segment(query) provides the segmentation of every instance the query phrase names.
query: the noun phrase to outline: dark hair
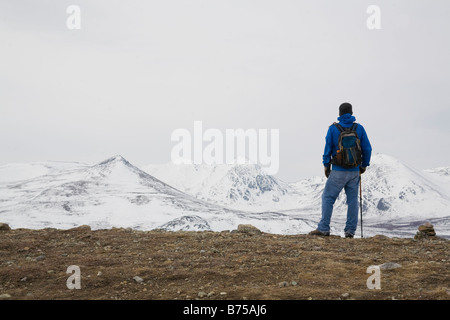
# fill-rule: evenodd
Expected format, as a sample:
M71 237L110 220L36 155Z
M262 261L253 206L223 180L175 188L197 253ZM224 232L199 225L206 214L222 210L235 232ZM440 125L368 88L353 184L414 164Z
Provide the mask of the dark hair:
M341 116L347 113L353 114L352 110L352 106L351 104L346 102L347 103L342 103L339 108L339 116Z

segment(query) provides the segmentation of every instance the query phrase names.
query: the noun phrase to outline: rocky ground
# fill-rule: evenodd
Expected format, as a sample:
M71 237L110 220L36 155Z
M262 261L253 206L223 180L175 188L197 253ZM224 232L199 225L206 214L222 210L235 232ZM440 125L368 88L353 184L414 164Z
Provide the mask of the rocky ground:
M68 230L45 229L37 230L3 228L0 232L0 299L26 300L37 299L89 299L211 300L234 299L265 300L288 299L323 300L356 299L369 300L416 299L450 300L450 268L449 241L438 237L402 238L375 237L347 239L338 236L318 237L303 235L284 236L243 230L230 232L170 232L155 230L146 232L127 229L95 230L84 226ZM367 283L377 284L368 278L377 275L366 271L372 265L382 265L380 272L380 289L369 289ZM77 284L76 273L67 273L69 266L78 266L80 274L80 289L68 289Z

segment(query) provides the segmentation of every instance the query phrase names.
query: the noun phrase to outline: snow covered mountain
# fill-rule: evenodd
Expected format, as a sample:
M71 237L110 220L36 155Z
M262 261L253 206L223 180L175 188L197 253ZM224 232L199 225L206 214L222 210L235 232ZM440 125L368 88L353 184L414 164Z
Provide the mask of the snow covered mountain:
M370 166L362 176L362 205L363 217L366 231L372 234L380 233L399 236L404 235L413 236L417 230L417 226L426 221L433 223L438 234L450 238L450 194L449 183L445 184L445 176L440 169L440 174L436 177L436 170L430 170L419 171L404 164L399 160L385 154L374 154ZM320 215L321 197L326 179L321 177L314 179L309 179L293 184L298 191L302 190L304 196L302 201L303 205L296 209L282 210L281 212L299 217L307 215ZM334 222L338 229L342 229L345 222L347 209L345 192L342 191L335 204L333 214L332 223Z
M217 165L213 166L164 164L144 167L144 170L194 196L208 201L235 209L257 212L268 210L282 213L292 217L301 218L320 219L321 211L321 198L326 181L326 177L313 177L293 183L286 183L275 177L266 175L255 165ZM418 224L424 221L440 221L436 228L449 234L450 216L450 197L448 167L422 171L411 168L391 156L380 154L374 154L370 166L362 176L363 218L377 228L398 230L399 234L403 231L414 234ZM333 218L339 231L345 222L347 209L345 193L343 190L335 204ZM261 187L258 183L258 179L268 182Z
M211 230L218 231L236 228L239 223L251 223L265 231L278 233L299 232L305 228L310 230L312 226L307 219L293 218L280 213L266 213L250 214L209 203L182 192L146 173L131 164L121 156L116 156L95 165L79 165L51 170L41 175L31 175L31 178L8 181L0 181L0 221L8 223L11 227L38 228L52 227L61 229L87 224L93 228L128 227L147 230L157 228L193 230ZM0 168L4 173L15 166L8 165Z
M129 227L144 230L159 228L170 230L209 230L218 231L236 229L238 224L250 223L266 232L285 234L307 233L316 228L321 214L321 196L326 181L326 177L314 177L294 183L287 183L266 174L256 165L220 165L214 166L192 165L163 165L147 166L144 171L134 166L119 155L94 165L75 163L51 163L13 164L0 166L0 222L6 222L14 228L68 228L87 223L93 228ZM365 234L414 235L418 225L426 221L434 222L437 235L450 237L450 196L447 167L420 171L410 168L395 158L385 155L374 155L369 168L362 177L363 211ZM332 233L338 234L342 232L346 216L345 196L343 191L335 204L332 222Z
M362 185L364 205L368 216L388 215L391 217L398 217L413 216L419 218L450 216L450 195L437 180L428 175L424 172L411 168L395 158L382 154L374 155L372 163L367 172L362 178L363 186Z
M257 212L271 210L278 210L281 208L291 207L287 204L295 203L298 198L296 191L292 186L268 174L257 164L229 164L207 165L185 164L176 165L171 163L159 165L149 165L141 168L146 172L171 185L197 198L235 209Z
M217 165L211 166L182 164L184 165L165 164L143 167L145 171L195 197L232 208L256 212L267 210L272 210L285 212L291 210L313 212L320 212L321 204L321 197L326 181L326 177L313 177L293 183L286 183L275 177L266 174L256 165ZM371 165L362 177L363 203L363 211L365 215L377 217L382 216L399 217L404 216L433 217L450 215L450 196L448 192L439 181L428 174L411 168L390 156L382 154L375 154L372 159ZM335 205L335 212L346 211L345 195L343 190ZM439 172L439 177L444 176L449 172L442 168L432 173Z
M382 154L376 154L372 156L371 164L362 176L362 188L363 210L364 215L368 217L381 217L398 218L403 217L432 218L446 216L450 216L450 194L437 179L425 172L419 171L409 167L393 157ZM310 201L307 205L302 207L303 210L312 210L320 206L322 192L326 181L325 177L301 181L293 184L297 191L302 193L304 197ZM345 192L342 191L335 205L335 212L346 212L346 202Z

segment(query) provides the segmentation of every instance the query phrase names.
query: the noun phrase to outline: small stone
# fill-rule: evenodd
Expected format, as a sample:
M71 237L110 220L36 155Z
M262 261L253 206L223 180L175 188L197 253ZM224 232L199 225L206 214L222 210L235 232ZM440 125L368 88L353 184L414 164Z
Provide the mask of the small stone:
M341 296L344 298L348 298L349 297L349 293L343 293Z
M288 282L284 281L281 282L277 285L281 288L282 287L287 287L289 285Z
M391 270L396 269L401 267L401 265L396 263L390 262L386 262L388 263L385 263L381 265L379 265L380 270Z
M383 235L378 234L378 235L373 236L372 239L383 240L388 240L391 238L387 237L389 236Z
M45 255L41 255L37 257L36 256L35 261L41 261L45 259Z
M0 223L0 231L7 231L11 230L11 229L8 224L4 223Z
M296 286L298 283L296 281L292 281L291 284L292 286Z
M142 283L144 281L141 277L137 276L136 276L132 278L134 279L132 280L134 280L138 283Z
M227 292L220 292L220 295L227 295Z
M431 223L427 222L424 224L419 226L418 229L420 231L425 231L434 230L434 226Z
M70 229L70 231L91 231L91 227L87 225L80 225L80 226Z
M203 298L208 295L207 294L207 293L203 291L199 291L201 292L198 292L198 297Z
M165 265L169 265L173 263L173 261L169 259L165 260L163 263Z
M0 299L7 299L11 298L11 295L6 293L2 294L0 294Z

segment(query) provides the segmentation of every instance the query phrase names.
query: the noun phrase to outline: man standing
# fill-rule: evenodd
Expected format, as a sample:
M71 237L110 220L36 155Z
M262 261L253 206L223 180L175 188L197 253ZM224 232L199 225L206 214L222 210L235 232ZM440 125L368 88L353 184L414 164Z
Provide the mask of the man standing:
M322 196L322 216L317 229L309 233L310 235L329 236L330 232L330 222L334 203L343 188L346 194L348 207L347 214L347 218L344 233L346 238L353 238L357 227L358 219L358 193L360 178L360 174L364 173L367 167L370 163L371 154L372 150L370 142L362 125L355 123L355 117L353 116L352 105L348 103L342 103L339 108L339 123L334 123L329 128L326 137L326 143L323 156L323 162L325 175L328 179L325 186Z

